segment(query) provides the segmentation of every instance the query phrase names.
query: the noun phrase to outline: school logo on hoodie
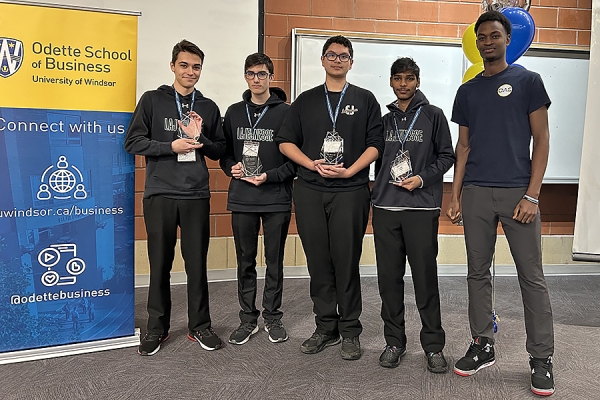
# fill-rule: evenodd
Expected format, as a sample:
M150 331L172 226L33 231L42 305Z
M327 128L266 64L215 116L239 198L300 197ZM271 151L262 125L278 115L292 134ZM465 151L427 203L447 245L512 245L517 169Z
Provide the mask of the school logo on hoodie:
M355 114L355 113L359 111L354 105L346 105L344 109L340 112L343 114L345 114L351 116Z
M262 129L258 128L253 130L252 128L248 127L237 127L236 138L239 140L257 141L268 142L272 142L273 138L274 130L272 129Z

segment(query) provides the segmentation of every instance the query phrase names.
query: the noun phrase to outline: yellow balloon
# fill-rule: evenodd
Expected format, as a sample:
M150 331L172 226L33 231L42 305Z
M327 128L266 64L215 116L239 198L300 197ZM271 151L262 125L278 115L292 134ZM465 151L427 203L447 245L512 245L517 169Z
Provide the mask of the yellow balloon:
M478 74L484 70L483 62L479 62L472 65L468 68L463 77L462 82L463 83L467 82L473 78Z
M476 23L472 23L466 30L463 35L462 40L462 48L465 55L469 61L473 64L483 61L481 56L477 48L476 43L476 36L474 28L475 24Z

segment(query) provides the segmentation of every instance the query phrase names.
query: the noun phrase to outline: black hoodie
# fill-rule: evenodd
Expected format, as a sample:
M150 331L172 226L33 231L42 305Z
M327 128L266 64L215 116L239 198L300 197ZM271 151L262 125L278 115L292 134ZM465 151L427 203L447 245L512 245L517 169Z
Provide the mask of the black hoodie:
M282 212L291 210L292 190L293 179L295 175L295 166L280 153L274 140L290 106L285 103L287 94L281 89L273 86L270 90L271 97L263 105L257 105L251 102L251 93L249 89L242 94L243 101L231 105L225 113L223 127L227 145L225 155L220 162L221 169L231 178L231 167L241 161L244 140L260 141L259 152L259 158L262 164L262 172L266 173L267 181L258 186L239 179L231 179L228 195L228 210L239 212ZM255 124L257 119L267 105L269 107L253 132L247 116L246 105L248 107L252 124Z
M197 199L210 197L208 171L204 156L217 161L223 155L225 148L225 140L223 135L220 112L216 104L196 90L193 110L204 119L200 139L203 147L196 150L196 162L178 162L176 153L172 152L171 143L178 138L178 123L179 115L174 94L173 86L163 85L156 90L149 91L143 94L133 114L126 136L124 145L126 152L146 156L146 175L144 199L156 195L179 199ZM180 96L183 113L189 110L192 97L191 93L187 96Z
M443 176L451 167L455 160L451 137L447 120L440 108L431 105L423 93L418 89L405 112L399 109L396 102L387 106L390 112L383 117L385 137L385 149L382 157L376 162L376 177L372 193L372 202L375 207L386 208L423 208L430 209L441 208L443 189ZM395 128L394 121L395 117L401 137L409 126L419 106L423 106L421 113L406 140L404 148L408 149L414 176L419 175L423 182L423 186L412 191L388 183L391 179L390 171L392 162L401 146Z

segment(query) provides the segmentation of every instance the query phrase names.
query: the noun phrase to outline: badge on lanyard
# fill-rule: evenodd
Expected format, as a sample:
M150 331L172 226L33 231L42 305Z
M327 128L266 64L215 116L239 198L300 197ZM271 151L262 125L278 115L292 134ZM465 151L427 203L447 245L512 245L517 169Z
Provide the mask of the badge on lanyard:
M243 144L242 155L242 177L251 177L260 175L262 171L262 164L259 155L260 142L252 140L245 140ZM252 137L254 138L255 129L260 121L266 113L270 106L266 106L258 117L255 123L252 124L248 105L246 104L247 117L252 130Z
M394 122L396 135L401 147L398 151L394 159L391 163L390 174L392 178L388 183L400 183L409 177L413 174L409 151L404 149L404 145L418 118L422 109L422 105L416 112L407 130L405 131L403 136L401 136L396 120L395 116L392 116Z
M178 138L193 139L197 145L199 142L201 128L194 119L192 119L189 112L184 115L182 111L182 107L178 92L175 89L175 98L180 120L184 128L178 125ZM178 162L196 162L196 150L186 153L178 153L177 158ZM192 93L192 97L189 109L193 110L195 99L195 89Z
M325 160L324 164L333 165L340 164L343 160L344 140L336 130L336 124L343 98L348 87L348 83L346 83L341 93L334 113L329 99L327 86L324 83L325 96L329 115L332 122L333 128L331 131L327 131L320 153L320 157Z

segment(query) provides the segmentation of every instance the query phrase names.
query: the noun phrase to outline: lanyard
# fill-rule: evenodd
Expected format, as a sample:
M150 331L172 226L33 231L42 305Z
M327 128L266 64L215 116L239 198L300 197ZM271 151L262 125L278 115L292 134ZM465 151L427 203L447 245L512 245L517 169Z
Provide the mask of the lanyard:
M175 89L175 98L178 111L180 119L181 120L183 121L183 115L181 101L180 101L178 92ZM195 98L195 89L192 93L192 97L190 106L189 110L192 111L194 106Z
M259 122L263 117L266 113L269 108L268 104L263 110L259 116L254 124L252 124L251 119L249 108L248 104L246 104L246 109L247 113L248 121L252 129L252 133L254 133L254 131Z
M404 145L408 136L420 114L422 109L422 106L420 106L413 117L413 118L407 130L406 130L403 138L400 137L399 129L397 123L395 115L394 114L393 119L395 127L395 131L399 141L401 144L402 151L404 151Z
M348 87L349 86L347 82L346 82L342 91L339 98L338 103L335 110L335 114L333 113L331 104L330 100L328 96L328 90L326 84L324 84L325 94L329 115L333 125L334 130L335 130L337 118L338 117L341 104L346 91Z

